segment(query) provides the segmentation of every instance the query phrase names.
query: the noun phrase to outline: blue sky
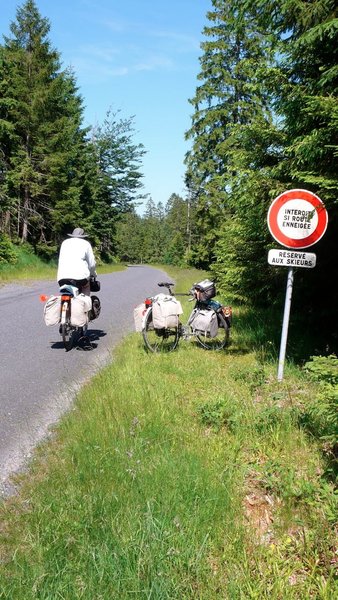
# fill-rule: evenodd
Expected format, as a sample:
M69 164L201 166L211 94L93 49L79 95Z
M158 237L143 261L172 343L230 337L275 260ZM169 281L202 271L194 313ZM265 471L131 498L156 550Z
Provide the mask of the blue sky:
M172 193L184 194L184 156L188 148L188 143L184 141L184 133L190 127L193 108L187 100L193 97L198 83L200 44L203 40L202 31L207 22L206 13L213 7L210 0L35 0L41 15L49 19L51 26L49 38L54 48L59 51L64 67L72 65L83 101L85 124L102 123L109 108L120 113L121 118L134 117L135 141L143 143L147 152L143 162L144 192L150 194L155 202L166 202ZM0 34L8 35L10 22L15 20L16 9L25 2L18 0L0 0Z

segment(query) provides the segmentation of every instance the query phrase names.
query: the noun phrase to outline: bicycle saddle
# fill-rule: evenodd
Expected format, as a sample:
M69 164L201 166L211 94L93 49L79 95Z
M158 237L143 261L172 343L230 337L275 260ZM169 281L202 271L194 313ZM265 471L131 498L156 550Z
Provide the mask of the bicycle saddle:
M167 282L162 282L157 284L159 285L157 286L162 287L169 287L174 286L174 283L169 283L171 282L165 283Z
M60 293L63 294L67 294L71 296L76 297L77 296L79 292L78 288L69 284L65 284L60 287Z

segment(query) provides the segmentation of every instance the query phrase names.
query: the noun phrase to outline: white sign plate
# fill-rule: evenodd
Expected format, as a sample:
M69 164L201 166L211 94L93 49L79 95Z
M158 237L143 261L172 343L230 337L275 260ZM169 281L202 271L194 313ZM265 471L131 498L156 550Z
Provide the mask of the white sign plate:
M271 249L268 254L268 264L275 266L300 267L307 268L314 268L316 264L316 256L314 253L310 253L298 251L277 249Z

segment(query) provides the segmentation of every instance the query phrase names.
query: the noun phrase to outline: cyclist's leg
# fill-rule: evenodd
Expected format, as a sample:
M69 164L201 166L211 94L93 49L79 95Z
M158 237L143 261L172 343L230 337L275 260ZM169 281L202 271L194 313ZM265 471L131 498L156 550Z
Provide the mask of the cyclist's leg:
M78 288L80 293L82 293L87 296L90 296L90 280L88 279L84 279L80 280L76 280L76 284ZM88 338L87 333L88 327L88 323L82 327L80 327L78 331L79 337L79 339L84 340L87 344Z
M78 287L80 293L82 293L85 295L90 296L90 280L86 278L85 279L77 280L75 280L76 287Z

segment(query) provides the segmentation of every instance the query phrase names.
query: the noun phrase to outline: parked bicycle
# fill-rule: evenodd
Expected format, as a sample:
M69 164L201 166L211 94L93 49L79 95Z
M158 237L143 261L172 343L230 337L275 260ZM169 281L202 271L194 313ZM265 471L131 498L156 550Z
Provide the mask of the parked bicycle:
M228 346L232 315L232 307L226 307L212 299L216 294L215 286L208 279L199 284L195 284L188 293L173 293L172 289L174 284L170 282L160 282L157 286L166 288L168 292L167 297L163 299L161 294L145 299L141 325L135 328L142 332L146 348L152 352L171 351L177 348L180 339L188 340L195 339L198 345L207 350L220 350ZM171 321L168 326L160 327L161 323L157 323L154 317L155 305L163 301L172 299L176 301L176 296L192 296L191 300L196 302L186 324L182 324L178 316L182 311L178 310L176 321ZM140 309L141 305L136 310Z

